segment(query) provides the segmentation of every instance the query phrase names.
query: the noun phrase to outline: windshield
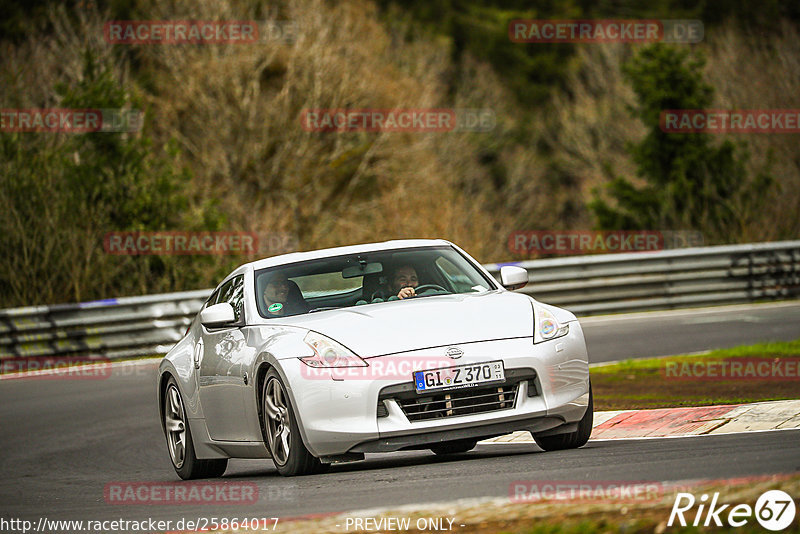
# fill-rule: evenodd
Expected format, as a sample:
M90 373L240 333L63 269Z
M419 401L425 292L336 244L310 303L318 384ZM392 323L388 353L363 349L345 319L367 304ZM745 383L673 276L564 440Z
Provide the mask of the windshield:
M332 257L263 269L255 272L255 282L257 306L260 315L266 319L308 313L329 309L397 301L407 298L418 298L449 294L478 293L496 289L494 281L484 275L453 247L441 246L371 252Z

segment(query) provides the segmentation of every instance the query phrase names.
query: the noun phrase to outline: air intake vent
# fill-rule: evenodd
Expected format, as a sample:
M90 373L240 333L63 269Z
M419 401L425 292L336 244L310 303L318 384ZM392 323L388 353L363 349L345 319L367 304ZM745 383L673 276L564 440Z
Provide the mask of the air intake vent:
M389 415L388 409L383 401L379 401L377 407L377 418L386 417Z

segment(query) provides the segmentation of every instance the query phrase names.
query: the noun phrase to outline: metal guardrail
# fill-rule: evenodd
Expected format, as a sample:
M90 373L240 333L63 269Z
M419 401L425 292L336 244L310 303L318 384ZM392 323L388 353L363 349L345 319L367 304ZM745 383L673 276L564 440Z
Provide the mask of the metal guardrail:
M82 356L96 356L111 359L165 353L183 336L190 322L210 294L211 289L136 297L126 297L82 303L30 307L0 310L0 360L44 356L67 357L71 355Z
M502 265L518 265L528 270L530 282L522 291L541 301L566 308L580 316L611 313L788 299L800 297L800 241L779 242L680 249L665 251L599 255L492 264L484 266L497 277Z
M800 241L779 242L684 249L654 252L598 255L491 264L485 266L496 278L502 265L520 265L528 270L531 283L522 290L541 301L567 308L580 316L614 312L637 311L796 298L800 296ZM181 337L211 291L205 290L112 299L84 303L20 308L0 310L0 360L46 356L59 357L79 356L83 357L118 358L166 353Z

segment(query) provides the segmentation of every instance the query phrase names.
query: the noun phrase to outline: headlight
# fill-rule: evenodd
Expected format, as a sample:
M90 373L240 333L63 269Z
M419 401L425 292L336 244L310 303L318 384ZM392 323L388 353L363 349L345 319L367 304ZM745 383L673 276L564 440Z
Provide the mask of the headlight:
M316 332L311 331L305 336L304 341L314 352L313 356L304 357L298 358L308 366L317 368L332 367L364 367L369 365L366 362L351 351L345 347L333 340Z
M534 343L538 343L550 340L567 335L569 331L569 324L560 324L551 312L543 308L534 305Z

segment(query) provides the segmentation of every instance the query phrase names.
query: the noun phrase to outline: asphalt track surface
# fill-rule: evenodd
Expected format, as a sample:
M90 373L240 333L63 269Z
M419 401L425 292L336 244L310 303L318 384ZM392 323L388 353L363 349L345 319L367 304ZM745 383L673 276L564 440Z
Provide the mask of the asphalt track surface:
M782 303L720 307L592 317L581 319L591 363L596 363L634 358L663 356L701 352L719 348L728 348L740 345L778 341L790 341L800 338L800 301Z
M269 460L232 460L222 480L234 484L242 482L258 486L258 503L247 505L119 505L106 503L104 489L108 483L129 482L173 483L178 480L171 467L157 416L154 387L155 363L115 367L111 377L101 380L16 379L0 381L0 518L47 519L172 519L206 517L295 517L303 515L482 497L508 497L509 485L517 480L678 481L800 472L800 431L794 430L728 435L661 439L592 441L580 450L544 453L533 444L485 444L468 453L444 458L418 451L368 456L364 462L334 466L328 474L294 478L280 477ZM660 314L586 320L586 331L592 361L699 351L714 347L800 337L800 305Z

